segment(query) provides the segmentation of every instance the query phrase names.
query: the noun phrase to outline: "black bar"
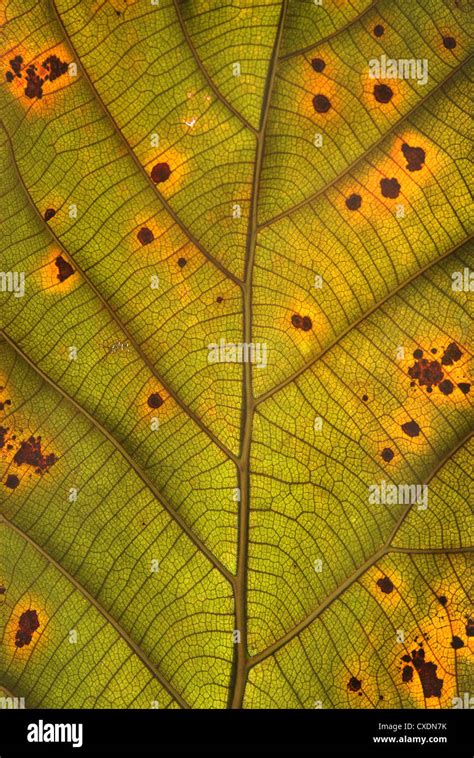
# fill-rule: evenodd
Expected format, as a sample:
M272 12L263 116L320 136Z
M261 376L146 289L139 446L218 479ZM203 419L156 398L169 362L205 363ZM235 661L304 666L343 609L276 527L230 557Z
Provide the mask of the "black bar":
M182 711L58 710L20 710L0 710L0 758L21 755L130 755L135 756L204 753L225 755L235 753L333 755L369 755L472 756L472 711L467 709L439 710L354 710L209 711L199 710ZM82 746L75 749L70 743L28 742L27 735L48 737L50 732L59 738L48 724L83 724ZM79 732L65 731L63 735L79 742ZM40 721L44 725L39 732Z

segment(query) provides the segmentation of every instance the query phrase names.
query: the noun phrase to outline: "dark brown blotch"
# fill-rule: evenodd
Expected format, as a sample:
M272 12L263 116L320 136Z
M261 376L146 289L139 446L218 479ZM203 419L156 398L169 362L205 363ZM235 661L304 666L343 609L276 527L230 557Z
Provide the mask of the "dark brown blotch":
M56 210L52 208L49 208L45 210L44 215L44 220L47 221L48 221L56 215Z
M435 360L431 360L421 357L417 357L423 354L421 350L415 350L413 354L416 359L414 365L408 368L408 374L414 381L418 383L420 387L425 386L429 388L439 385L445 376L441 364Z
M324 69L326 65L325 61L321 58L317 57L312 59L311 63L312 67L316 72L321 73Z
M163 404L164 402L159 393L151 393L147 400L147 403L149 407L155 409L160 408Z
M413 669L410 665L406 665L403 667L402 674L402 681L405 683L411 682L413 678Z
M42 451L42 444L41 437L30 436L28 440L25 440L20 443L20 447L17 451L13 459L14 463L18 465L29 465L34 466L37 473L43 473L56 463L57 458L53 452L45 456Z
M385 576L378 579L377 584L377 585L381 591L385 594L389 594L393 591L394 587L393 582L386 576Z
M401 425L401 429L407 436L412 437L417 437L420 433L420 428L416 421L412 420Z
M55 260L55 264L58 270L57 278L60 282L64 282L66 280L75 273L75 271L71 264L61 256L58 256Z
M47 78L52 82L63 75L68 71L68 65L65 61L61 61L59 57L55 55L52 55L45 59L42 65L48 72Z
M457 43L455 38L449 35L447 35L442 37L443 44L446 49L451 50L455 49Z
M353 193L346 200L346 206L349 210L354 211L358 210L361 206L362 202L362 198L359 194Z
M450 380L446 379L439 383L439 389L445 396L449 395L453 392L454 388L453 384Z
M329 99L324 95L319 94L314 96L313 101L313 107L317 113L327 113L331 107L331 103Z
M20 482L19 483L19 479L16 475L12 474L9 474L5 482L5 486L10 489L13 490L17 488Z
M151 179L155 184L162 183L168 180L171 174L171 169L168 163L164 162L159 162L152 168L151 175Z
M15 645L17 648L21 648L30 644L33 634L40 626L37 610L31 609L24 612L20 617L17 631L15 637Z
M180 268L184 268L186 266L187 262L188 261L184 258L182 257L180 258L179 258L177 263Z
M25 96L30 99L42 99L43 95L43 85L45 80L37 74L35 65L30 65L26 71L26 86L24 92Z
M137 235L138 241L143 245L147 245L154 241L154 235L152 231L147 227L142 227L139 231Z
M382 450L381 456L382 458L385 462L390 462L394 457L394 453L392 449L387 447Z
M410 146L406 143L404 143L401 148L403 154L407 163L406 168L412 172L416 171L421 170L424 164L426 155L424 150L420 147L414 147Z
M399 183L396 178L392 177L391 179L383 178L380 182L380 186L382 195L387 198L395 199L399 196L401 187Z
M422 686L424 697L440 697L444 681L437 677L436 673L438 668L436 664L425 661L425 651L422 649L412 651L412 662L419 676Z
M382 104L386 104L390 102L393 96L393 90L388 85L384 84L377 84L374 86L373 93L376 101Z
M470 391L470 387L472 386L468 383L462 382L457 385L463 394L468 394Z
M461 648L464 647L464 643L462 639L458 636L454 635L452 638L451 643L451 647L456 650Z
M441 359L441 363L446 366L451 365L456 362L460 359L462 355L461 351L456 343L452 342L448 346L445 350L443 355Z
M348 689L352 692L356 692L360 690L362 682L360 680L353 676L354 677L351 677L347 685Z

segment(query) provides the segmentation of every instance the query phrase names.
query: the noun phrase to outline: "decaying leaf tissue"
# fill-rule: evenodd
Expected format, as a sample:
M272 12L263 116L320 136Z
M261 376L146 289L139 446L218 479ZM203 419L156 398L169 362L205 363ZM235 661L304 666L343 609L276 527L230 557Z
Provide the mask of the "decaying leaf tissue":
M472 429L471 326L473 289L469 90L471 44L467 3L448 0L5 0L1 3L0 170L0 689L4 708L18 697L32 709L449 709L474 707L472 572Z

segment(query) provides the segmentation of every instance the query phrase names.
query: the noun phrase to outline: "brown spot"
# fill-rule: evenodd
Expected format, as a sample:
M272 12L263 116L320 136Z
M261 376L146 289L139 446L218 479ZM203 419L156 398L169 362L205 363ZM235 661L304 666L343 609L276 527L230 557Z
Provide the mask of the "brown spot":
M23 59L20 55L16 55L13 59L9 61L10 66L15 75L19 78L21 77L21 71L23 60Z
M177 261L179 267L182 268L187 264L187 260L186 259L181 257L181 258L178 259L178 263Z
M407 422L401 426L403 432L410 437L417 437L420 432L420 427L415 421L411 420L411 421Z
M446 606L447 604L447 597L443 595L442 596L438 596L438 601L442 604L440 605Z
M163 400L159 394L160 393L152 393L148 398L147 403L150 408L156 409L162 406L164 401Z
M357 692L361 687L362 682L355 677L351 677L349 681L347 686L349 690L353 692Z
M313 105L316 112L321 113L325 113L329 111L331 107L330 101L325 95L317 94L313 99Z
M455 38L451 36L444 36L442 40L443 42L444 47L449 50L453 50L456 47L457 43Z
M423 352L421 349L417 348L418 349L415 349L413 353L413 357L416 359L421 359L423 356Z
M380 37L383 36L385 30L383 26L379 24L378 24L374 27L373 32L376 37Z
M311 62L312 67L315 71L319 73L323 71L326 65L325 61L321 58L313 58Z
M444 353L441 360L441 363L446 366L451 365L455 362L457 362L463 354L455 342L449 344Z
M7 71L5 75L6 81L10 83L13 81L14 77L13 73L11 71Z
M51 453L46 456L42 454L41 445L41 436L36 437L32 436L26 441L22 441L19 448L12 460L18 465L24 464L34 466L37 473L41 473L48 470L57 460L56 454Z
M36 99L41 99L43 95L43 89L44 79L39 76L36 72L36 65L30 65L26 71L26 86L24 92L25 96L31 99L38 98Z
M0 426L0 449L4 447L6 439L6 436L8 432L8 428L7 428Z
M411 661L412 660L410 655L406 654L401 657L401 660L405 662L410 663Z
M19 623L15 638L15 645L18 649L30 644L33 634L40 626L38 616L36 610L27 610L20 616Z
M451 647L456 650L461 648L464 647L464 643L461 638L457 636L453 636L452 639L451 643Z
M62 256L58 256L55 260L55 264L58 269L57 279L61 282L65 281L67 279L75 273L75 271L69 262L65 260Z
M6 405L7 406L11 406L12 402L10 399L6 399L5 401L0 402L0 410L3 411Z
M380 181L381 192L383 196L387 198L394 199L398 197L400 192L401 187L397 179L393 177L392 179L384 178Z
M385 577L381 578L377 581L377 585L384 594L389 594L393 591L394 587L393 583L392 582L388 577L384 576Z
M470 390L471 385L468 383L458 383L458 387L461 391L464 394L468 394Z
M302 317L301 315L297 314L293 314L291 318L291 322L294 327L298 329L302 329L304 332L309 331L312 327L312 320L307 316Z
M156 184L164 182L169 178L171 174L171 170L169 164L165 162L161 162L156 164L153 168L151 172L151 177L152 181Z
M346 205L349 210L353 211L357 210L361 207L362 201L361 196L353 193L346 200Z
M441 364L435 360L430 361L430 360L423 358L418 358L412 366L408 368L408 375L414 380L418 382L419 386L425 386L430 388L434 385L439 385L443 378L444 374ZM415 349L414 356L419 355L422 351Z
M147 227L142 227L139 231L137 235L138 240L142 245L146 245L151 243L154 239L154 235L152 231Z
M411 682L413 678L413 669L410 665L406 665L403 667L402 674L402 681L406 683Z
M470 637L474 636L474 621L472 618L468 618L466 625L466 634L469 638Z
M440 383L439 386L439 390L445 395L449 395L453 392L454 388L453 384L450 380L446 379Z
M394 457L394 453L392 449L390 448L384 448L382 451L381 455L382 459L386 462L390 462Z
M222 303L223 302L223 298L222 296L218 296L216 299L217 304L218 303Z
M11 474L7 476L7 478L5 484L6 487L13 490L14 489L19 485L19 478L15 475Z
M301 328L302 324L302 320L301 316L297 314L293 314L291 318L291 322L294 327L298 329Z
M55 55L51 55L43 62L43 66L49 73L47 77L51 82L55 80L64 74L68 71L68 65L66 62L62 61Z
M378 84L374 86L373 93L375 98L377 102L384 104L389 103L393 96L393 91L388 85L384 84Z
M436 675L437 665L431 662L425 661L425 651L422 649L412 651L412 661L421 681L423 692L425 697L440 697L443 684L443 680L439 679Z
M47 221L48 221L56 215L56 210L52 208L49 208L45 210L44 215L44 220Z
M4 586L0 586L0 595L1 595L5 594L6 590Z
M369 395L365 394L362 396L362 400L365 402L369 401L368 400L368 396Z
M432 354L436 354L437 352L437 348L433 347L432 349L431 347L431 352Z
M416 171L421 170L425 161L425 152L422 148L418 147L412 147L405 143L404 142L401 149L407 163L406 168L412 172Z

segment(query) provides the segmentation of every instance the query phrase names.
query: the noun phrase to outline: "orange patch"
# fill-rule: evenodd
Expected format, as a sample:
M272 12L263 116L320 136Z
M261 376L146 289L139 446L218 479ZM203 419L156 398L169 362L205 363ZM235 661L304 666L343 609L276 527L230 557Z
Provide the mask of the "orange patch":
M59 248L55 246L48 254L46 261L39 270L40 280L40 287L44 293L55 294L65 294L71 291L77 284L80 280L80 274L75 268L73 261Z
M22 45L9 53L2 62L4 76L8 76L8 71L14 75L11 82L6 81L6 86L24 109L30 113L39 113L44 114L56 107L56 98L65 88L78 79L79 73L72 75L74 69L69 65L74 62L74 56L67 46L62 44L55 44L41 52L32 49L28 49ZM11 69L10 61L18 57L22 60L17 69L19 76Z
M5 635L6 648L13 656L23 658L28 658L37 645L41 643L42 638L45 627L49 618L46 613L42 604L35 599L30 597L29 599L21 600L14 608L6 626Z

